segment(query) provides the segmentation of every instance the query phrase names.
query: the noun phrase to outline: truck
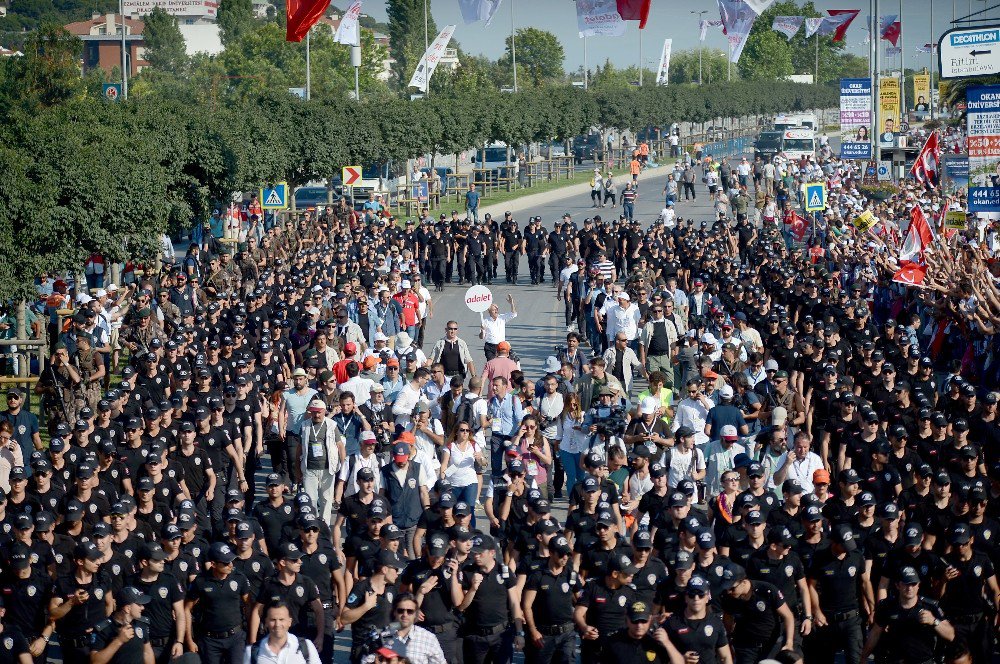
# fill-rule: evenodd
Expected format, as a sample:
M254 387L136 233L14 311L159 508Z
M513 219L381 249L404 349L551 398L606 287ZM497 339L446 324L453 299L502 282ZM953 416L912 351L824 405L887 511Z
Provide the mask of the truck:
M796 114L785 114L777 116L773 124L774 130L779 131L783 131L787 129L793 129L797 128L808 129L815 131L819 128L819 122L815 113L798 113Z
M816 145L816 137L815 130L800 128L798 129L787 129L783 131L781 143L781 150L788 159L793 159L797 160L815 155Z

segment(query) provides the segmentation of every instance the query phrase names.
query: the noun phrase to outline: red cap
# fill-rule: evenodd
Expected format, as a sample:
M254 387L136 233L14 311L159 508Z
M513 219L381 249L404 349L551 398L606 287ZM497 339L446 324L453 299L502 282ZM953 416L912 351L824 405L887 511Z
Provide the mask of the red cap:
M346 355L354 355L357 351L357 347L355 343L351 342L346 342L344 349Z

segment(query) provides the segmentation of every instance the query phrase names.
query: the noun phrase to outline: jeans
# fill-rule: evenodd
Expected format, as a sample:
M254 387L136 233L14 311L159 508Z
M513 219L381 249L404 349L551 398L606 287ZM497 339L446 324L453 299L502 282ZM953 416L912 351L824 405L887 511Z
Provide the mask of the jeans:
M475 223L479 224L478 209L478 205L474 207L468 207L466 210L467 217L471 218Z
M623 205L623 213L628 220L631 221L633 217L634 211L634 204L630 202L624 202Z
M581 453L571 453L560 449L559 456L562 462L562 467L566 475L565 490L567 495L571 492L577 481L584 479L585 474L580 467Z
M317 507L318 514L324 523L331 524L335 477L326 469L306 469L303 478L303 486L306 493L313 498Z
M475 505L479 495L479 484L477 482L472 484L460 487L456 486L452 487L451 492L456 502L464 502L469 506L472 513L472 517L471 524L474 529L476 522L475 509Z

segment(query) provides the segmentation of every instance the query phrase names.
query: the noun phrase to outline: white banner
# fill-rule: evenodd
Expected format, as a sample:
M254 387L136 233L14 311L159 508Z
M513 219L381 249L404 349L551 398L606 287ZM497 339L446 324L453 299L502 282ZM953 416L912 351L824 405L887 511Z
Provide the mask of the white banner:
M772 29L781 33L789 40L796 34L801 27L805 19L803 16L775 16L772 26Z
M717 0L720 11L720 17L725 28L730 47L730 62L734 63L738 62L757 15L744 0Z
M465 23L469 24L485 20L485 25L488 27L492 21L503 0L458 0L459 6Z
M663 49L661 56L656 81L656 85L667 85L669 77L669 68L672 45L672 39L667 38L664 42Z
M776 1L774 0L744 0L749 7L759 16L761 14L771 5Z
M579 33L579 37L606 36L622 36L625 32L626 24L618 12L616 0L578 0L576 3Z
M360 45L359 20L361 12L362 0L355 0L348 8L342 17L334 37L336 43L351 45Z
M190 16L214 18L217 16L218 2L214 0L123 0L123 11L126 16L144 16L150 14L154 8L160 7L168 14L172 16Z
M706 39L708 27L717 27L722 25L722 20L713 20L701 19L699 22L699 27L700 33L699 40L703 42Z
M409 82L408 86L417 88L426 93L429 81L455 30L456 25L447 25L439 34L425 52Z
M805 36L807 39L812 36L818 31L824 20L821 16L817 18L805 18Z

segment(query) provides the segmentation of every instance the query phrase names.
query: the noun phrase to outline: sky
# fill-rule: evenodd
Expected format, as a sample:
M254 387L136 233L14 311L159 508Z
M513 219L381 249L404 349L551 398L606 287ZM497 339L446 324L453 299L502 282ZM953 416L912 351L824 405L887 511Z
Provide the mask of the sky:
M515 27L534 27L552 32L558 37L566 52L564 68L571 72L584 64L584 40L579 38L573 0L504 0L490 27L486 28L483 23L464 25L457 0L427 0L428 7L439 29L448 24L458 25L454 37L466 51L496 59L504 53L504 40L510 33L512 3ZM906 68L930 67L930 55L916 53L915 48L931 42L931 9L932 5L934 41L951 25L953 4L958 18L988 7L992 8L988 15L1000 22L1000 0L880 0L879 14L899 14L903 5L902 35ZM656 70L663 39L672 38L674 52L698 47L698 18L691 11L707 10L706 19L719 19L716 0L652 0L649 18L642 36L642 60L648 69ZM594 37L587 40L587 60L591 69L609 59L618 67L638 65L640 60L637 22L629 22L626 34L620 37ZM815 0L815 6L822 11L829 9L862 9L861 13L847 32L848 51L864 56L868 51L864 43L866 17L870 14L868 0ZM387 21L385 0L365 0L362 11L381 21ZM727 43L719 28L710 28L703 46L726 51Z

